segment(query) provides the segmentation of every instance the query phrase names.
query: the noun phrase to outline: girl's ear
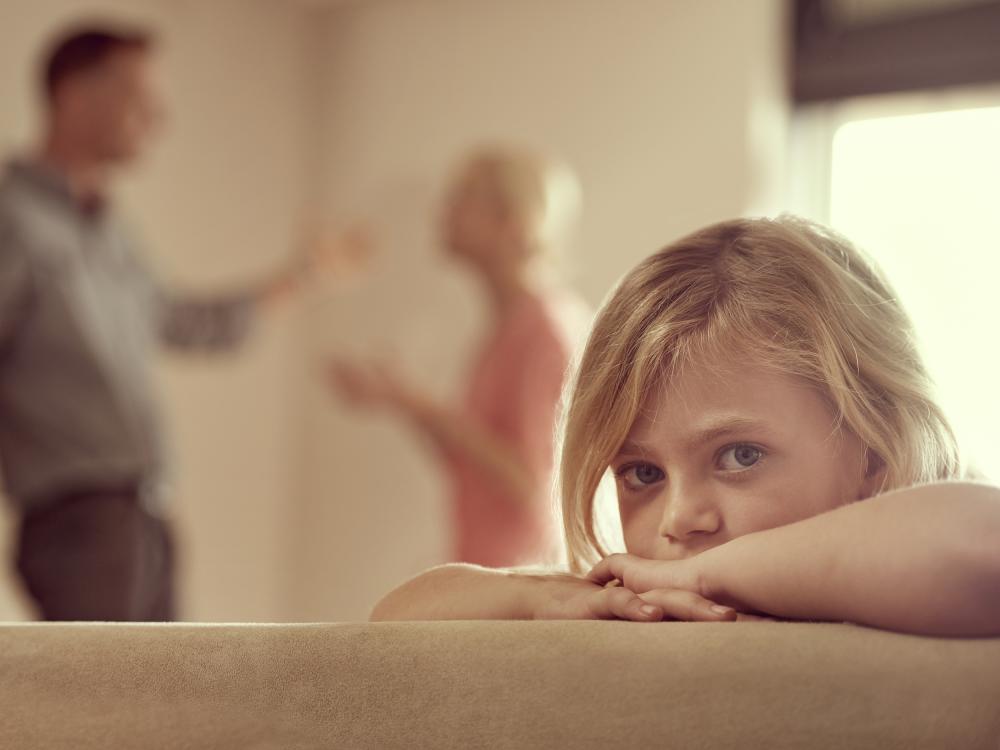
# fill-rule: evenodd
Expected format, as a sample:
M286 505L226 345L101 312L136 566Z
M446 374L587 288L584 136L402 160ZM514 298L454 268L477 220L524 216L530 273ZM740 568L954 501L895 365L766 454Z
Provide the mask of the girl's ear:
M859 499L866 499L875 495L882 489L886 478L887 467L883 459L867 446L864 450L864 473L862 481L859 487Z

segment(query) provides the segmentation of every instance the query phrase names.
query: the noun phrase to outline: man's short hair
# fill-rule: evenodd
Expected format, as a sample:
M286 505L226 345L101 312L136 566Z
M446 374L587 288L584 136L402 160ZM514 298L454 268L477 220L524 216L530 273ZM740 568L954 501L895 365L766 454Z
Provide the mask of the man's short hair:
M46 57L42 71L42 86L46 98L51 101L58 87L66 80L77 74L98 66L115 53L123 51L146 51L154 45L154 37L151 32L139 28L109 27L94 26L75 29L60 36L52 46Z

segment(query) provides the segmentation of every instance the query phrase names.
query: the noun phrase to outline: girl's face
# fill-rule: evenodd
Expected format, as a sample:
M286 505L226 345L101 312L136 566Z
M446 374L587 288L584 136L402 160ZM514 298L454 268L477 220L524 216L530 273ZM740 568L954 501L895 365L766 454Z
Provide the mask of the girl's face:
M625 543L629 552L650 559L682 559L746 534L801 520L871 495L877 482L866 474L865 450L856 436L835 424L835 414L820 394L802 381L744 362L715 361L691 366L675 381L653 390L611 466L615 475Z

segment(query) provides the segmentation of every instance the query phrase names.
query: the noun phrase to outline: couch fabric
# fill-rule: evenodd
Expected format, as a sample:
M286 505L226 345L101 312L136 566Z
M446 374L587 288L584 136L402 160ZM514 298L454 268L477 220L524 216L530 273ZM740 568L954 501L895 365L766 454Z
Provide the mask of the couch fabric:
M358 624L242 625L13 624L0 626L0 749L13 750L36 748L283 748L708 748L951 748L997 750L1000 746L1000 639L956 640L912 637L846 625L793 623L443 622Z

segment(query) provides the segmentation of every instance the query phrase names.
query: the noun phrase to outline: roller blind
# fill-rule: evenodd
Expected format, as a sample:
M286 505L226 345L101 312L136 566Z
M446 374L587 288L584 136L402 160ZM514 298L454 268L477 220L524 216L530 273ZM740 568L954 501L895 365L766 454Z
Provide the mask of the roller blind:
M844 0L796 0L794 19L794 58L792 68L792 96L799 103L833 100L864 95L911 91L1000 81L1000 2L993 0L953 0L949 2L883 2L882 12L852 13L850 4Z

